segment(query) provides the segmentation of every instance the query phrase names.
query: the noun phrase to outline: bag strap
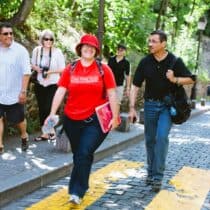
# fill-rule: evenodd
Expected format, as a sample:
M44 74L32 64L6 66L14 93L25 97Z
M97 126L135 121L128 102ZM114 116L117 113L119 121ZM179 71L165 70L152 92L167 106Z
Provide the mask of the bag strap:
M172 61L169 68L173 70L174 70L175 65L178 59L178 57L174 56L172 57Z
M50 70L51 61L52 53L52 49L50 46L49 57L49 66L48 66ZM40 59L40 63L39 65L41 68L41 63L43 56L43 47L41 47Z
M35 64L37 66L38 57L38 53L39 49L37 47L36 51Z

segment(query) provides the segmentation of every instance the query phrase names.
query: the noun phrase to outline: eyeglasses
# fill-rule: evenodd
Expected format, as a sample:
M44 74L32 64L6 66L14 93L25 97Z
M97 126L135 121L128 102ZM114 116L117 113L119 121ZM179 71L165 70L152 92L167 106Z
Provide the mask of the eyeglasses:
M44 41L54 41L54 39L52 38L43 38Z
M160 41L152 40L148 40L149 45L150 43L155 44L162 43Z
M13 33L14 32L3 32L5 33L0 33L5 36L11 35L12 37Z
M127 50L123 48L119 48L116 50L121 51L125 51Z

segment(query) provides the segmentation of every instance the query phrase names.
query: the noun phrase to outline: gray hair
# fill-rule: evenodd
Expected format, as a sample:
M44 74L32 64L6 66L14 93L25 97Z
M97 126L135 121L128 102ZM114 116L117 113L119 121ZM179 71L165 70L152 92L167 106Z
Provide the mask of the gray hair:
M50 36L49 37L54 39L55 41L55 37L54 34L51 30L47 29L43 30L40 34L39 39L40 44L43 44L43 38L45 38L46 36Z

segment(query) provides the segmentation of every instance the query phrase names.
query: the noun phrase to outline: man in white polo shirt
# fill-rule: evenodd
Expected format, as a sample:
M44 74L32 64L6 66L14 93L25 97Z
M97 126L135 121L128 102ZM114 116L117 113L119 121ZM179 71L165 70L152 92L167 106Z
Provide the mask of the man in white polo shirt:
M20 131L21 141L21 147L22 151L26 151L28 147L28 135L26 129L26 121L24 111L24 105L26 101L26 94L29 78L31 72L30 67L30 60L28 51L23 46L18 43L14 41L13 32L12 26L8 23L0 23L0 154L4 152L3 139L3 135L4 127L3 118L7 118L7 121L17 125Z

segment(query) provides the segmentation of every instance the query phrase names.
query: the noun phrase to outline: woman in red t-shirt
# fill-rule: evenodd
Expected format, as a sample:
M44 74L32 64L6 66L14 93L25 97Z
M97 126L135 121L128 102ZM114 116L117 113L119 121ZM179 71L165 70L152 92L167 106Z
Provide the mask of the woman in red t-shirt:
M110 68L106 64L102 64L103 76L97 63L96 58L100 51L98 39L94 36L86 33L81 39L80 42L76 47L76 53L81 57L74 65L68 65L64 70L58 84L58 88L55 94L52 105L50 115L45 122L46 123L57 111L67 91L68 96L64 110L64 129L70 141L73 154L73 160L74 164L69 185L70 202L77 204L80 204L81 200L85 194L89 187L89 177L93 160L94 153L106 137L108 133L103 133L96 115L95 110L96 107L108 101L110 102L110 106L113 114L113 117L110 123L110 129L115 129L118 125L119 108L116 93L116 85L114 77Z

